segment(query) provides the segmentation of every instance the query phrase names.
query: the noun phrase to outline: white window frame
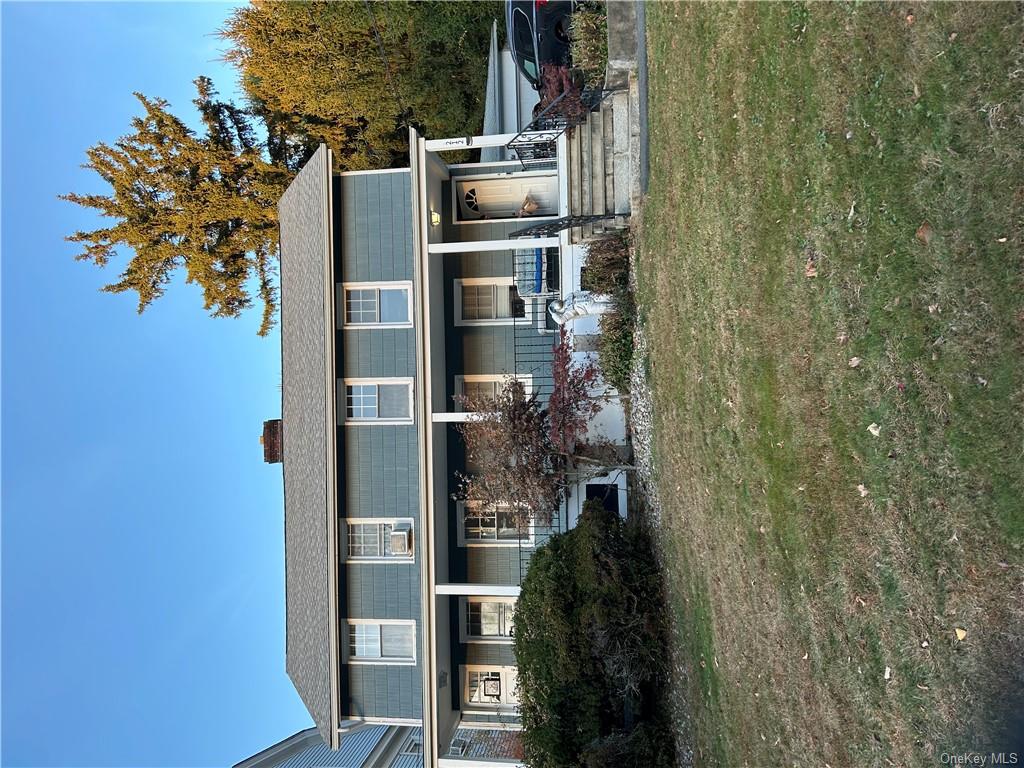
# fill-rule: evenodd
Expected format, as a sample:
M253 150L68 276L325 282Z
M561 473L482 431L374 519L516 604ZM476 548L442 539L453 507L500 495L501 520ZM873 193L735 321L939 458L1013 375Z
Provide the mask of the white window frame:
M465 596L458 599L459 620L459 638L462 643L509 645L513 642L512 636L484 636L470 634L467 613L469 603L497 603L512 606L514 612L518 599L487 596Z
M533 517L531 516L528 528L528 537L524 539L468 539L465 535L465 516L466 506L470 503L477 503L460 500L456 502L458 519L457 523L457 542L459 547L530 547L534 546L535 526ZM506 504L498 506L510 506Z
M460 398L465 395L465 382L494 382L503 384L511 378L522 382L527 396L533 392L533 377L529 374L463 374L454 376L455 406L457 412L463 412L464 408Z
M498 277L464 278L457 278L453 280L454 326L500 326L513 325L518 319L519 323L531 323L532 314L530 309L527 309L523 318L508 317L509 318L477 319L464 320L462 316L462 288L466 285L486 285L502 287L515 287L514 277L509 276L502 276ZM519 296L520 300L526 303L531 303L537 298L532 296Z
M518 670L517 666L477 665L468 664L460 666L462 681L462 708L463 714L492 714L497 711L517 711L519 707L519 697L505 698L512 687L509 681L514 678L518 690ZM469 694L470 672L479 672L499 674L501 682L501 703L470 702Z
M337 306L341 309L338 318L338 326L347 329L374 329L397 328L413 328L413 287L411 281L374 281L372 282L346 282L337 284ZM347 291L352 290L374 289L378 290L377 313L379 318L380 307L379 290L401 289L406 291L408 321L399 323L348 323L348 304Z
M410 564L415 562L415 545L410 555L374 556L351 556L349 548L349 526L358 524L395 525L407 522L415 535L415 521L411 518L347 518L344 520L345 526L343 536L343 553L342 558L344 562L355 564L372 563L399 564Z
M416 652L418 640L416 630L416 622L412 620L372 619L356 619L350 618L345 621L343 643L344 641L344 658L346 663L354 665L381 665L412 666L416 664ZM397 626L408 626L412 628L413 637L411 657L403 657L357 658L353 656L350 628L356 625Z
M361 425L409 425L414 423L414 379L407 377L395 377L391 378L351 378L337 379L337 412L346 426ZM400 419L390 418L349 418L347 404L347 387L358 385L400 385L407 384L409 401L409 417Z

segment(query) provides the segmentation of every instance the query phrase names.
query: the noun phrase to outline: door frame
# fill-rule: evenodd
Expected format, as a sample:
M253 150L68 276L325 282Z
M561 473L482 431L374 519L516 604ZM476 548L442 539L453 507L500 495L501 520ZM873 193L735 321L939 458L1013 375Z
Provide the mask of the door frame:
M451 183L451 199L452 221L453 225L471 225L488 224L521 221L536 221L551 220L559 218L557 212L551 215L541 216L478 219L462 221L458 219L459 206L457 194L458 182L473 180L498 180L511 176L519 178L548 176L555 180L555 192L557 200L557 209L561 206L561 192L557 170L542 170L538 171L530 171L498 173L469 174L450 177Z

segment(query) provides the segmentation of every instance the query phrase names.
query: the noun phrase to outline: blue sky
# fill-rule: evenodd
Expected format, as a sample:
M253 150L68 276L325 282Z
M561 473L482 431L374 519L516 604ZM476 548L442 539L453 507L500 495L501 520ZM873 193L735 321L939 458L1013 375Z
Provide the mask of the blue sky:
M264 465L258 440L262 420L280 415L279 338L257 338L258 311L238 321L206 317L198 290L179 281L143 317L136 314L134 296L103 294L97 289L116 278L123 261L103 271L72 259L77 249L62 236L98 224L92 213L56 199L61 192L105 192L101 180L79 167L88 145L122 136L140 108L131 93L168 98L175 113L195 125L192 78L208 73L224 94L234 88L233 72L216 60L222 43L210 34L224 21L230 6L210 3L152 4L2 3L2 763L6 766L227 766L312 723L284 673L283 520L280 466Z

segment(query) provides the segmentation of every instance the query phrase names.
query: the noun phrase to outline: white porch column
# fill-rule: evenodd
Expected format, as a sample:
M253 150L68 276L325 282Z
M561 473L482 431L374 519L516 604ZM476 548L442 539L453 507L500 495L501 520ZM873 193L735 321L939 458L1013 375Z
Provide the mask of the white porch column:
M536 237L516 239L428 243L428 253L460 253L556 247L559 245L559 237ZM528 219L524 219L524 226L530 226Z
M435 584L435 594L442 595L472 596L485 597L518 597L520 593L520 586L464 583L456 584Z
M504 146L521 134L515 133L507 133L481 136L454 137L430 140L425 140L424 146L427 152L433 152L462 149L471 147L475 148ZM551 131L522 133L522 140L528 142L534 137L541 141L551 141Z
M435 412L432 412L432 419L434 423L461 423L470 421L476 419L488 418L496 415L488 412L471 411L449 412Z

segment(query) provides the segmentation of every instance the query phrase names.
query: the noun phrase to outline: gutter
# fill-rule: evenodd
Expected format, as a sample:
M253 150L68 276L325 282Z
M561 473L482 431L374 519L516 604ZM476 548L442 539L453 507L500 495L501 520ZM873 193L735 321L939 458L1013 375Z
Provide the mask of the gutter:
M432 457L431 384L429 376L430 338L429 310L427 304L428 234L422 202L426 200L426 168L424 143L414 128L409 130L411 192L412 198L414 276L413 291L414 297L416 352L416 375L415 400L418 446L419 502L422 513L420 557L420 592L422 615L420 646L423 663L422 744L427 767L438 765L439 754L436 694L434 683L436 679L436 663L434 651L436 644L436 620L433 601L435 533L433 497Z
M330 748L336 751L340 746L338 726L340 719L340 661L339 600L337 536L338 516L336 442L335 438L326 441L327 514L326 527L328 558L328 627L330 652L329 659L331 728L330 733ZM322 177L326 186L327 218L324 273L325 345L329 358L329 364L325 366L325 383L326 401L325 414L327 435L336 435L336 393L335 372L336 360L334 311L333 206L333 185L332 181L333 153L328 148L325 153L325 167Z

